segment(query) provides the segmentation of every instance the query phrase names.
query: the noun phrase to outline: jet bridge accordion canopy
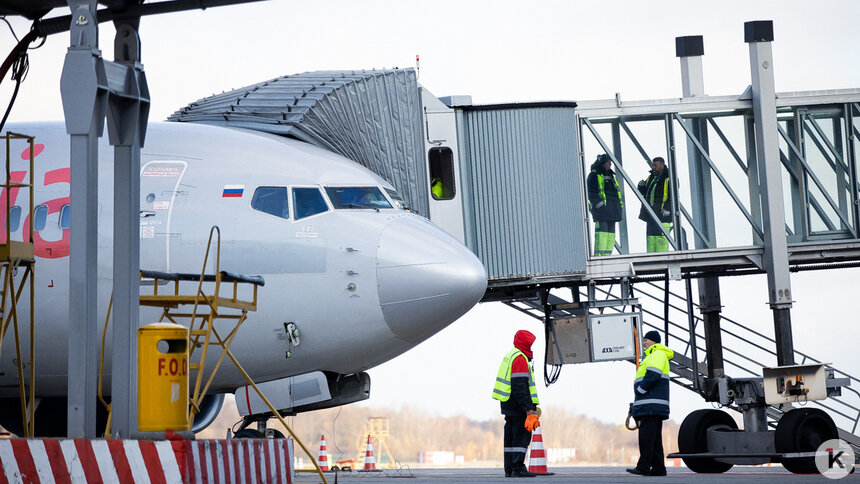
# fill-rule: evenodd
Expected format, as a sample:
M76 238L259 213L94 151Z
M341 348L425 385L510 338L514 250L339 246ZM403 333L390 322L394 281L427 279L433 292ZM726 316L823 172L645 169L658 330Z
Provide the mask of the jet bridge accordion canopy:
M417 213L428 217L428 190L426 184L420 93L414 68L352 71L316 71L281 77L195 101L171 115L169 121L201 123L250 129L297 138L337 153L359 163L390 182Z

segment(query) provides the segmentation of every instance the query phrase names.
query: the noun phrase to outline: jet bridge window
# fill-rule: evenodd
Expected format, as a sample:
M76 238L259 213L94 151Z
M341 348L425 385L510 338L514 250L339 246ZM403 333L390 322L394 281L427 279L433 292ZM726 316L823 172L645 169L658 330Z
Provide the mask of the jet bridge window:
M454 198L455 194L453 152L449 147L436 147L430 149L428 153L430 176L430 184L432 197L437 200L448 200Z
M253 209L285 219L289 219L289 210L287 196L287 187L258 187L255 191L251 201L251 205Z
M60 229L70 229L70 204L66 204L62 206L60 213L59 222Z
M47 205L39 205L34 208L34 212L33 225L34 231L39 231L43 230L46 226L48 211Z
M293 188L293 202L295 219L297 220L327 211L328 207L322 194L317 188Z
M335 209L377 209L392 208L391 206L378 187L326 187L326 192L332 203Z

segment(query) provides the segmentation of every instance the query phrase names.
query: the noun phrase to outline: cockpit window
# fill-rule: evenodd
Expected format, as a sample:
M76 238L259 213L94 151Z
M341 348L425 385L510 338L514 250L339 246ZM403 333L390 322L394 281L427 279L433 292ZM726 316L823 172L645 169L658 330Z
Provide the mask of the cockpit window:
M394 204L396 208L404 210L410 210L410 208L405 200L393 189L385 188L385 190Z
M392 208L390 204L385 198L381 191L376 187L326 187L326 192L332 203L335 209L377 209Z
M293 199L295 220L297 220L327 211L328 207L321 192L316 188L293 188Z
M285 219L289 219L289 215L287 195L287 191L286 187L258 187L254 193L251 203L253 209Z

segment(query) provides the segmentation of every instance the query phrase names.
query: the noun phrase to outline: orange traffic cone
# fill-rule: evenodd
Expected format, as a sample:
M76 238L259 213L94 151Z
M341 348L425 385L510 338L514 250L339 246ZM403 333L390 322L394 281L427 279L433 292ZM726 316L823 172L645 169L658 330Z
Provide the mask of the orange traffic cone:
M321 471L330 471L327 451L326 442L324 434L321 437L319 452L318 460L318 464Z
M367 440L363 471L377 471L376 466L376 462L370 435L368 435Z
M546 456L543 444L541 428L537 427L532 434L532 443L529 458L529 465L528 470L531 472L542 475L553 475L554 473L548 472L546 460Z

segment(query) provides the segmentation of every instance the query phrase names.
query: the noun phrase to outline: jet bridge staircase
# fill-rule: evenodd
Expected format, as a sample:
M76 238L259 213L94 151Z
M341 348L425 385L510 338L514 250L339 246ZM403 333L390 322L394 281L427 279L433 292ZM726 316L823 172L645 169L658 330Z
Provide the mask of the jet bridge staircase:
M670 381L686 389L705 396L705 380L708 376L706 363L697 356L705 353L703 329L704 320L693 312L701 308L691 298L665 289L652 279L637 282L635 287L643 317L643 331L655 329L666 334L666 343L676 352L670 363ZM760 378L760 368L775 365L775 339L736 320L723 316L721 329L726 373L731 372L736 380ZM767 424L774 429L780 418L791 409L807 404L827 411L837 423L840 438L851 445L856 455L860 454L860 390L860 379L827 364L826 368L833 371L834 377L850 382L824 400L792 405L766 406ZM506 305L546 323L550 319L558 319L584 315L584 306L578 302L586 296L574 288L573 303L547 291L536 297L525 297L503 301ZM607 301L618 299L617 285L595 286L595 293ZM558 377L561 368L548 365L545 369L545 382L551 385ZM802 351L795 351L795 359L800 364L823 363ZM675 319L664 319L666 313L661 314L655 310L656 303L670 310ZM740 413L739 405L733 402L723 406ZM623 307L609 306L609 310L621 312ZM662 328L658 322L664 323Z

